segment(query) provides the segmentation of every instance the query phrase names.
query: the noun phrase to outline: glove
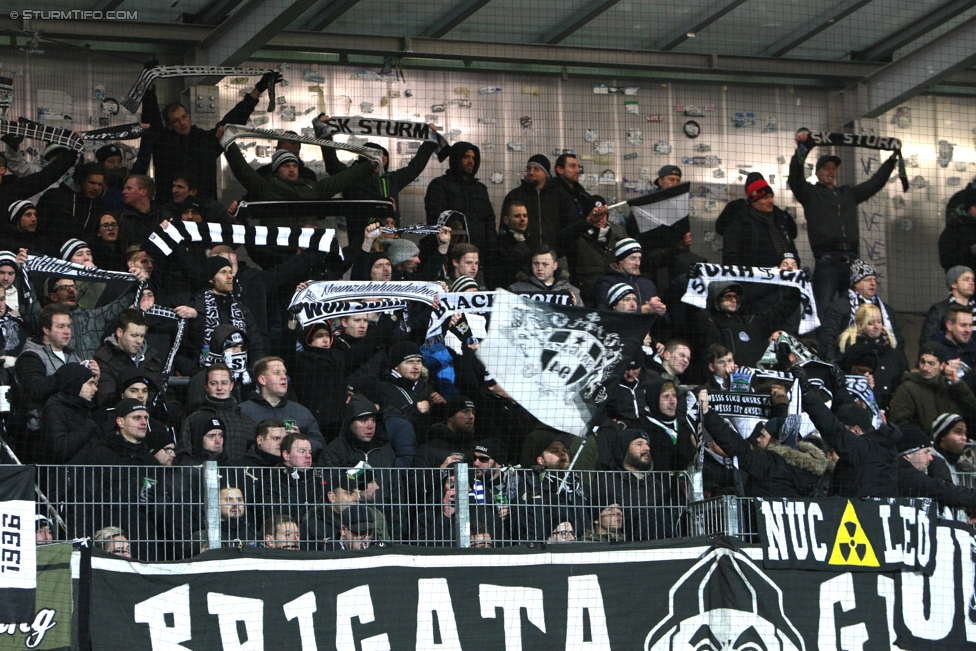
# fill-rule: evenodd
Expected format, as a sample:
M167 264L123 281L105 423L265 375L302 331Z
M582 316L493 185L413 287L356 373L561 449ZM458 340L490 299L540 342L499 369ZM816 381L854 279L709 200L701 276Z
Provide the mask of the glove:
M784 368L790 368L791 364L790 357L792 351L791 350L790 345L784 342L780 342L776 347L777 366Z
M4 134L0 139L9 146L12 150L17 151L20 145L24 140L24 136L19 136L11 134Z
M14 368L17 358L16 356L2 356L3 362L3 367L7 369Z
M790 372L799 383L802 392L805 393L812 390L813 388L805 371L798 363L790 368Z
M280 72L270 71L263 75L259 81L254 86L261 92L266 91L272 83L277 84L284 80L283 76Z
M224 130L221 136L220 141L221 146L226 150L228 146L232 143L238 134L236 125L224 125Z

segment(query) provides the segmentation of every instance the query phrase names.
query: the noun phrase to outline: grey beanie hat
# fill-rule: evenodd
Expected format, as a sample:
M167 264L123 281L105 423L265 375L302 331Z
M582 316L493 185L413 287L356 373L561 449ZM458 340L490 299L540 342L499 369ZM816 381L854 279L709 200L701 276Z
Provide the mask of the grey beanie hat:
M950 268L946 273L946 285L948 290L952 291L952 285L956 283L961 275L967 272L974 273L970 267L962 265L957 265Z

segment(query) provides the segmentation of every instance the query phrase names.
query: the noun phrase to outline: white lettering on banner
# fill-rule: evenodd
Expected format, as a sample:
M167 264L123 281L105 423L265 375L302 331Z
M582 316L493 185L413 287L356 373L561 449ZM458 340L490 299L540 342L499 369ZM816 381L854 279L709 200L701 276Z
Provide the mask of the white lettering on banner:
M601 588L596 574L568 578L566 633L566 651L611 651L608 627ZM590 627L590 641L585 641L584 622L588 616Z
M824 517L819 504L815 503L810 503L807 511L808 521L808 527L813 555L816 560L822 562L827 558L828 548L826 544L819 544L816 534L816 530L815 519L823 523Z
M352 627L352 618L358 618L360 625L374 622L374 612L372 599L368 585L364 585L339 594L336 598L336 651L358 651ZM390 651L390 645L387 633L378 635L363 639L361 643L361 651Z
M975 570L972 553L976 539L972 534L962 530L954 530L954 535L962 555L961 562L961 582L963 604L976 604L976 586L974 586ZM976 623L971 616L963 617L966 634L967 642L976 642Z
M863 648L863 644L869 640L867 628L863 622L837 629L834 608L838 603L843 613L851 612L856 606L852 573L845 573L821 583L820 592L820 615L818 641L819 651L852 651Z
M418 651L432 649L439 651L462 651L456 620L447 580L443 578L418 579L418 588L416 648ZM433 615L436 611L437 616L436 625ZM434 643L439 635L440 644Z
M491 619L496 618L496 608L501 608L503 612L505 639L505 651L522 651L521 608L525 608L528 621L545 633L546 629L543 602L543 593L541 589L516 586L501 586L482 583L479 587L479 596L482 618Z
M901 544L896 544L892 541L890 524L891 512L890 505L879 505L879 514L883 530L885 547L884 554L885 563L901 563L904 556L904 550Z
M790 559L785 526L783 519L783 502L775 502L763 501L761 508L766 522L769 542L768 553L769 560L786 560Z
M207 594L208 612L217 616L223 651L264 651L264 603L262 599L247 598L211 592ZM244 622L246 640L241 642L238 624Z
M804 502L789 502L786 506L785 513L791 529L790 536L797 560L805 560L809 552L809 547L807 541L804 517L806 509Z
M947 562L937 563L932 576L926 576L919 572L900 572L902 614L906 627L916 637L928 640L941 640L947 636L952 629L955 612L955 598L936 598L937 595L955 595L953 554L944 555ZM937 527L937 549L954 550L952 530L947 527ZM921 606L924 602L926 593L930 595L928 612Z
M885 612L889 642L896 639L894 620L895 616L895 590L894 579L880 574L879 573L877 583L877 594L885 601Z
M912 547L911 536L914 526L911 527L907 525L915 525L916 521L915 515L916 513L915 509L906 505L899 505L900 520L902 520L904 540L904 557L903 562L907 565L914 565L915 561L915 549Z
M37 611L33 620L31 623L9 624L0 624L0 635L15 635L18 631L28 636L24 641L26 648L35 648L40 645L47 631L55 627L58 622L56 621L57 613L55 609L42 609Z
M283 610L287 620L291 621L297 618L302 644L302 651L317 651L317 646L315 635L313 616L317 609L316 598L314 592L310 591L283 605Z
M191 630L190 591L189 584L184 584L134 605L134 622L148 624L150 639L153 651L187 651L182 643L190 640L192 636ZM173 626L168 626L166 620L166 614L172 615Z

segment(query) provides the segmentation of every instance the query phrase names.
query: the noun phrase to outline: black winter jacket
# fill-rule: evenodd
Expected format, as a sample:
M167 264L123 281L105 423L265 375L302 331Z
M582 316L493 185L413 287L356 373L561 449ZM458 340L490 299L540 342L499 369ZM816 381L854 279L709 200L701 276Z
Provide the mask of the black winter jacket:
M64 181L58 187L47 190L38 200L37 207L39 229L47 236L55 234L63 242L70 238L84 239L86 234L99 219L102 208L99 198L89 199L76 191Z
M439 216L443 211L454 210L462 213L466 216L469 241L480 249L484 248L493 238L496 232L496 218L486 186L476 178L480 167L481 160L479 147L467 142L456 142L451 147L448 171L430 182L425 197L425 210L428 224L436 224ZM463 175L461 167L461 161L465 153L473 149L475 157L475 165L471 176Z
M101 437L102 429L95 419L96 405L78 396L71 396L59 393L50 398L44 406L41 419L42 427L43 445L35 448L34 463L59 464L67 463L90 442Z
M743 205L725 231L723 243L722 264L755 267L778 267L782 259L776 253L769 226L758 218L749 205ZM774 206L772 217L774 226L788 244L788 252L792 253L799 263L799 255L794 241L797 236L797 227L792 215Z
M529 217L529 225L528 232L534 241L556 248L558 236L564 228L576 221L576 212L572 199L568 193L558 188L553 180L549 179L542 189L538 190L526 181L506 195L502 208L503 215L509 204L515 201L520 201L526 205Z
M528 267L531 257L531 243L527 236L521 240L516 239L514 232L503 222L499 227L497 236L492 239L483 255L483 267L485 283L489 290L507 287L515 282L518 272Z

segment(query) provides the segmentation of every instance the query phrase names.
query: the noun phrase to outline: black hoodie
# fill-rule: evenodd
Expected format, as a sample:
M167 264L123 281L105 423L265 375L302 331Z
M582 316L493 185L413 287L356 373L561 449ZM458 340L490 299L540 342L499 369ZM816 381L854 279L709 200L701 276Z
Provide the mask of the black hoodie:
M457 142L451 147L448 171L442 176L435 178L428 186L425 198L425 207L428 224L435 224L443 211L454 210L461 212L466 216L469 241L480 249L484 249L496 234L496 217L488 193L487 187L476 178L481 162L479 147L467 142ZM468 150L475 152L475 165L471 176L464 175L461 170L461 160Z
M58 369L54 376L58 386L58 393L48 399L44 406L41 421L41 436L33 437L36 445L32 459L36 463L66 463L88 444L101 436L101 429L95 419L95 406L93 402L80 397L81 388L93 375L91 370L79 363L68 363Z
M650 422L647 431L655 471L682 471L693 458L695 450L691 440L691 430L685 419L677 417L669 417L662 413L659 408L661 394L666 384L674 384L669 379L657 378L648 383L646 390L645 423ZM674 439L669 431L674 432Z

